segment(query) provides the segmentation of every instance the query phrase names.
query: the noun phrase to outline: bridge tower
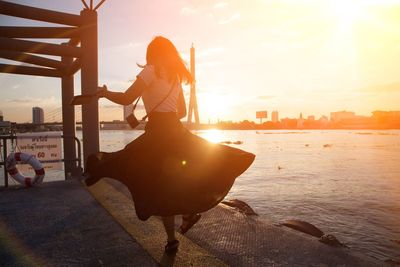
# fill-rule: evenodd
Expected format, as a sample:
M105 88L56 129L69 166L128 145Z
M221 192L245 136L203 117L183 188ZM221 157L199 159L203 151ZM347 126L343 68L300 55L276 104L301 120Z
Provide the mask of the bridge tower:
M190 98L188 115L187 124L188 128L198 128L198 127L200 123L198 111L197 99L196 94L196 88L195 67L195 49L192 43L192 46L190 50L190 70L193 80L191 84L190 85ZM194 124L192 124L192 116L194 112Z

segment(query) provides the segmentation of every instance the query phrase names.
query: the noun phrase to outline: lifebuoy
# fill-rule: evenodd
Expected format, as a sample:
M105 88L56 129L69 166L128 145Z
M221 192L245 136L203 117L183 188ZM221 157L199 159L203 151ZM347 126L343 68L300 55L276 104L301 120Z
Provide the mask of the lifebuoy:
M42 182L45 175L45 172L43 167L39 160L38 160L32 155L24 153L16 152L18 153L10 153L7 158L6 163L6 167L8 174L12 176L15 180L29 188L34 185ZM23 176L18 170L16 166L17 162L27 163L31 165L35 172L35 176L32 178Z

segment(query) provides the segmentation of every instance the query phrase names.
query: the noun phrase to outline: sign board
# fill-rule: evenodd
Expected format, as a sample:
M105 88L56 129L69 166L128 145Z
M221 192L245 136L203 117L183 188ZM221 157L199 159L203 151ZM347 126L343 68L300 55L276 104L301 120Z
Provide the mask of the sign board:
M256 118L259 119L267 118L267 111L257 111L256 114Z
M17 146L20 152L30 154L34 156L41 162L43 166L46 171L51 170L62 170L63 165L62 162L61 137L61 132L37 132L33 133L21 133L17 134ZM33 171L32 167L28 164L22 164L17 168L23 172Z

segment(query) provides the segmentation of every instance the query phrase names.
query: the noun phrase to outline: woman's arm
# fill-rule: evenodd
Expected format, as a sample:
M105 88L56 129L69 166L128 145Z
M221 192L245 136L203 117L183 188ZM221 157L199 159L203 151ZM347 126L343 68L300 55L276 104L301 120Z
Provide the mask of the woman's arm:
M184 118L187 114L187 112L185 100L183 93L183 90L181 89L178 97L177 110L177 114L179 119Z
M113 102L117 104L124 105L128 105L132 103L140 96L145 89L146 88L146 84L139 78L124 92L116 92L108 91L107 87L104 84L103 87L99 87L99 91L97 92L97 96L100 97L104 97Z

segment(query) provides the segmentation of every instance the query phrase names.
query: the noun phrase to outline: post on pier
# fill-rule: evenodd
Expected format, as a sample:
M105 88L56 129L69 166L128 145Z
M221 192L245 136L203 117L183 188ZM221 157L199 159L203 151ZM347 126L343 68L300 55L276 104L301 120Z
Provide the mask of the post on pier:
M98 64L97 25L97 13L95 10L85 9L80 12L82 20L81 30L82 28L81 41L82 56L81 59L81 86L82 94L87 95L91 95L96 93L98 85ZM98 103L97 97L92 99L91 103L82 106L82 124L83 146L83 152L84 164L89 154L99 152L99 126Z
M61 79L62 101L62 112L63 134L64 161L65 175L65 179L75 176L80 175L80 170L77 169L77 163L75 159L77 158L76 152L75 133L75 112L74 107L69 104L71 100L74 95L74 79L73 74L65 72ZM70 66L73 62L73 58L63 56L60 61L66 66ZM62 44L68 46L69 42Z

